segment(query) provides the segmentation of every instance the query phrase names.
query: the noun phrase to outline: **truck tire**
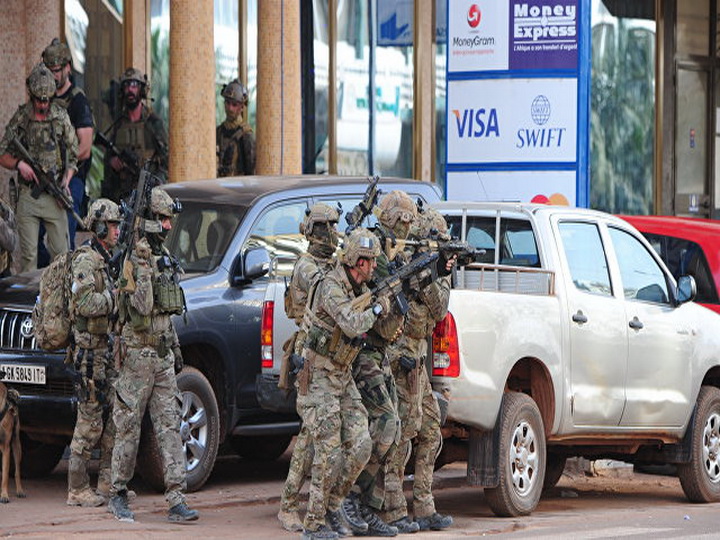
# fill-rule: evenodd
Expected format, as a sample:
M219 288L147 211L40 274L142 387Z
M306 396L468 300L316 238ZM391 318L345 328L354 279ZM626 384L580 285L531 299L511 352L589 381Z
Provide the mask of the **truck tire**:
M528 395L515 392L504 393L498 422L496 429L500 430L499 455L499 486L485 489L485 497L490 507L495 514L502 517L512 517L530 514L537 507L543 487L546 463L546 445L542 418L535 402Z
M247 460L256 461L273 461L280 457L288 448L292 440L293 435L276 435L272 436L236 436L231 439L232 446L236 453Z
M187 365L177 376L177 383L182 397L180 434L187 459L187 492L198 491L207 480L213 469L217 455L219 445L220 429L218 406L213 389L206 377L198 370ZM146 413L143 423L137 462L138 471L146 483L159 492L165 491L162 459L149 416Z
M702 386L698 395L696 409L688 429L692 429L691 454L691 462L678 464L677 471L684 493L691 502L704 503L720 501L720 390L714 387Z
M545 470L545 476L543 484L543 489L546 490L553 488L558 483L561 478L565 468L567 456L549 452L547 454L547 462Z
M22 450L21 465L21 473L24 478L39 478L44 477L51 473L60 461L64 453L65 449L64 445L46 443L34 440L27 436L25 433L21 432L20 437ZM11 467L11 474L14 474L14 467Z

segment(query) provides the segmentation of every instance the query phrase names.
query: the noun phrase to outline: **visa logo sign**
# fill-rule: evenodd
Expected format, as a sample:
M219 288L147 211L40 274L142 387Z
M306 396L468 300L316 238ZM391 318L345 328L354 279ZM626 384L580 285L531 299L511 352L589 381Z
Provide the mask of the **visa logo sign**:
M459 138L472 137L478 138L481 137L500 136L499 126L497 112L494 108L488 110L484 108L477 109L453 110L452 111L456 118L458 134Z

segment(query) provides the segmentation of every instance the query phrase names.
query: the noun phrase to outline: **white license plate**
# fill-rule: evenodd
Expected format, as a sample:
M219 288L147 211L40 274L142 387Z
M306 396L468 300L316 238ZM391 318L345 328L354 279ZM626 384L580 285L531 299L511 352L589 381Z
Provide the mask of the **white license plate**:
M10 364L0 364L0 371L5 371L5 376L0 380L4 382L8 382L28 384L46 384L46 371L45 366Z

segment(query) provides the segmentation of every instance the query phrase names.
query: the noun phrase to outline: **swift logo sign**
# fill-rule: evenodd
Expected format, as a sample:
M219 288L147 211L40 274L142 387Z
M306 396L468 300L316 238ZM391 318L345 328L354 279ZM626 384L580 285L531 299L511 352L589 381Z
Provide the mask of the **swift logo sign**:
M470 108L461 111L453 108L452 112L456 119L457 132L459 138L500 137L500 133L497 110L493 108L488 110L484 108L474 109Z
M518 142L516 144L516 148L524 148L528 147L537 148L562 147L563 137L568 128L550 127L540 127L538 128L522 128L517 131ZM543 95L538 95L533 99L530 109L530 114L533 121L537 126L545 126L551 115L551 107L549 99Z

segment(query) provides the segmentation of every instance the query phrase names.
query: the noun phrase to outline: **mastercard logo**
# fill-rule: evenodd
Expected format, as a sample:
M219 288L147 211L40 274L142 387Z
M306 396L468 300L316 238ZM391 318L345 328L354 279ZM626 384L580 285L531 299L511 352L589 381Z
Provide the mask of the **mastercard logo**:
M472 28L476 28L480 24L481 18L481 13L480 9L477 4L472 4L468 10L467 19L468 25Z
M569 202L567 198L563 195L559 193L554 193L548 197L544 195L540 194L536 195L531 199L530 203L553 205L569 206Z

